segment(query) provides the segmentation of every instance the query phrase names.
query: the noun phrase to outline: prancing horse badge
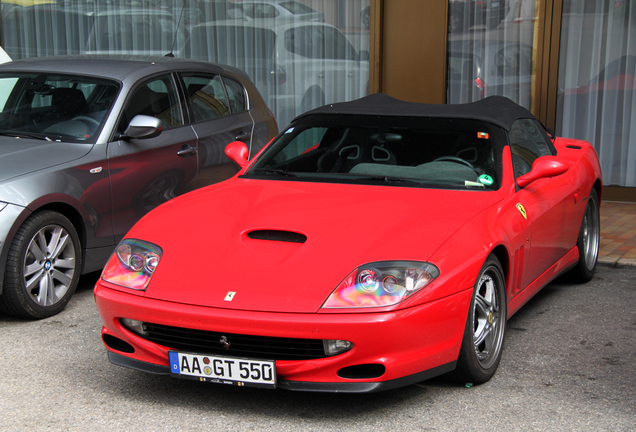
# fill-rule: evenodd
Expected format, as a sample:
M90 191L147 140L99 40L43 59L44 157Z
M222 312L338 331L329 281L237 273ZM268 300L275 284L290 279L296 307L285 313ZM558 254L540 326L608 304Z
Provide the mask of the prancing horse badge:
M522 204L518 203L516 206L517 208L520 212L523 217L523 218L527 220L527 214L525 209Z

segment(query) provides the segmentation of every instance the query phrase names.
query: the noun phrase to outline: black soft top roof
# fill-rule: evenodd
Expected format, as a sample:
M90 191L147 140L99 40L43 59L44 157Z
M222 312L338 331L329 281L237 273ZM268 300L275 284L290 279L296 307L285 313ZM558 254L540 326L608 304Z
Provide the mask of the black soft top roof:
M427 104L401 101L384 94L373 94L353 101L326 105L299 115L296 119L311 115L333 114L340 115L347 114L393 116L456 118L481 120L498 125L509 131L516 120L522 118L536 118L531 112L507 98L502 96L491 96L475 102L463 104Z

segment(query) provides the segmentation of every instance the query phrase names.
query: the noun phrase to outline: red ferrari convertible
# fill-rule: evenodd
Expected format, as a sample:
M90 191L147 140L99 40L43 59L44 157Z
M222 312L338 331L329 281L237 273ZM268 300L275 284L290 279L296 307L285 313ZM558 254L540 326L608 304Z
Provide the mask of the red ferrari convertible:
M459 382L482 383L493 377L501 358L507 319L555 277L566 272L581 281L592 279L597 263L600 227L601 171L595 149L587 142L552 136L529 111L500 96L462 105L432 105L402 102L378 93L353 102L325 106L299 116L252 161L243 142L229 143L225 153L242 168L236 176L222 183L184 195L157 208L136 224L116 249L95 288L96 303L104 324L102 335L111 363L143 371L216 383L328 392L369 392L396 388L444 374Z

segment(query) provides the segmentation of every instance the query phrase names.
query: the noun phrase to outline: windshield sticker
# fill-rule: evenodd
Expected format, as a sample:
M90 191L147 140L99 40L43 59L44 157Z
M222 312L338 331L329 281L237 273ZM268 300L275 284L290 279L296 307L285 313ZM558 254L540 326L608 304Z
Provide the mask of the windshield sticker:
M465 186L473 186L484 187L484 184L479 183L470 181L465 181Z
M493 178L486 174L481 174L478 179L481 184L488 186L492 185L494 181Z
M489 139L489 134L485 132L477 132L477 138L482 139Z
M289 133L293 132L294 128L295 127L292 127L288 129L285 133L285 134L289 134Z

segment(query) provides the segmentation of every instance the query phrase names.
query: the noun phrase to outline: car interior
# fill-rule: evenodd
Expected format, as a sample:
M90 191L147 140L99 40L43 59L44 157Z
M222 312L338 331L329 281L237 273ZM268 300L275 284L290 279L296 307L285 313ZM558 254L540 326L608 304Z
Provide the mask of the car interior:
M291 128L279 138L253 167L252 173L257 173L259 169L272 172L277 170L296 174L302 177L329 176L344 178L376 177L415 180L424 182L443 183L492 188L497 186L501 177L495 142L501 142L504 133L493 125L465 120L451 121L440 119L437 126L425 121L416 127L400 126L389 122L385 125L355 127L340 125L328 127ZM446 121L449 127L443 127Z

